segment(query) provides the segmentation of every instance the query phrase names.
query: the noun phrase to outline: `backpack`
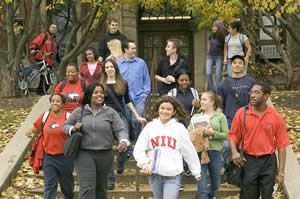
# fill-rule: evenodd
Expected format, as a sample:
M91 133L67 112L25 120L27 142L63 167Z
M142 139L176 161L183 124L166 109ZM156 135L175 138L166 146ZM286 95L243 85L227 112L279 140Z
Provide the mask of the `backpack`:
M81 79L80 79L81 83L81 87L84 92L86 88L85 80ZM62 85L61 83L60 90L62 91L66 84L66 81L68 80L63 80Z
M43 129L43 128L49 116L50 111L46 111L45 113L44 111L44 114L42 118L42 131ZM66 113L65 118L68 119L71 113L67 112Z
M239 40L242 46L242 51L243 49L244 56L246 56L246 51L245 40L243 38L244 35L240 33L239 36ZM231 36L229 33L229 37L227 43L227 47L228 49L229 42L231 38Z

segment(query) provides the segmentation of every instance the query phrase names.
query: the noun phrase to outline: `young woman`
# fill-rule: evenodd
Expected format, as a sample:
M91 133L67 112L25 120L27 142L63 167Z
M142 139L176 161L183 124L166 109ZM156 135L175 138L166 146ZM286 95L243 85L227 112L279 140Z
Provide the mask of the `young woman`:
M63 194L66 199L72 199L74 195L73 192L74 187L73 172L73 165L72 161L65 156L63 150L63 145L67 137L64 133L62 127L66 119L67 113L63 110L63 106L65 102L64 96L60 94L52 94L50 97L50 112L43 126L42 123L42 118L45 113L41 114L38 118L34 123L33 127L26 131L26 136L31 138L33 134L36 134L43 131L44 140L43 142L44 154L43 165L42 167L44 175L44 182L45 186L44 197L45 199L52 198L56 198L57 189L58 181L59 181Z
M107 59L104 64L104 66L102 69L102 76L101 83L106 91L105 93L104 100L105 105L112 107L116 111L117 111L121 118L125 126L128 127L128 123L129 122L124 115L125 109L123 105L123 100L130 110L135 116L139 122L144 123L146 122L146 119L138 115L130 99L128 91L128 85L127 81L122 78L119 71L118 67L115 61L111 59ZM127 151L125 152L119 152L117 159L117 172L122 175L124 168L124 164L127 158ZM115 180L114 173L112 167L108 180L108 190L114 189ZM115 98L118 102L117 104L114 98Z
M218 84L221 80L222 76L223 63L224 57L224 41L225 37L224 30L224 25L222 21L218 20L216 20L213 24L212 28L212 32L209 36L208 38L209 42L209 50L208 54L206 58L206 70L207 90L210 91L215 91ZM214 87L212 74L213 70L213 66L217 67L216 68L215 77L216 83L216 87Z
M226 66L227 64L227 68L228 76L231 76L231 58L235 55L240 55L244 57L245 58L246 66L244 72L245 75L247 72L247 67L249 59L252 49L249 41L247 36L243 34L240 33L240 30L241 26L239 21L235 21L230 24L228 29L229 35L225 36L224 55L224 62L225 68L224 66L223 71L226 71Z
M100 81L101 77L101 72L102 62L99 62L98 60L98 56L95 49L92 47L90 47L85 51L86 61L80 65L80 76L87 81L88 84L91 84L89 83Z
M84 93L84 89L85 89L87 85L86 81L80 79L78 73L78 69L76 65L74 64L69 64L66 69L66 80L61 81L57 86L55 89L54 93L59 93L65 96L66 100L66 102L64 105L64 110L71 113L74 109L78 107L82 107L82 102Z
M191 73L185 70L181 70L177 73L179 74L176 76L177 87L175 88L174 88L168 92L168 96L171 96L176 97L177 100L182 104L183 104L186 110L190 115L194 113L195 108L199 108L200 106L199 96L197 90L191 87L190 88L191 82Z
M136 143L133 154L137 162L137 166L143 169L145 173L149 175L148 180L155 198L156 199L176 199L178 196L180 180L180 175L183 171L183 158L187 162L188 166L195 178L199 181L201 178L200 172L201 172L199 160L196 152L190 140L188 132L182 123L187 124L189 117L184 108L174 97L166 96L162 96L157 102L152 111L152 121L148 123L142 131ZM152 167L150 162L154 160L146 154L154 151L159 151L160 155L156 168L153 172Z
M222 155L221 151L222 147L221 141L227 139L228 128L226 116L222 113L216 112L216 108L221 104L221 98L214 93L209 91L202 94L201 99L201 106L202 112L198 114L193 115L194 118L200 115L207 115L209 118L210 126L206 128L204 126L204 136L208 136L212 138L210 138L210 147L208 152L208 156L211 161L207 164L201 164L201 173L202 177L200 181L198 181L198 199L207 199L215 197L216 193L220 186L220 180L222 164ZM210 186L208 186L207 177L207 170L209 171L210 177ZM188 129L192 130L191 123ZM202 158L199 156L200 160Z
M93 82L86 89L83 100L84 108L81 123L78 122L81 115L82 108L78 108L73 111L68 119L63 125L63 129L66 134L69 135L80 130L84 136L82 137L80 149L77 156L74 160L74 163L78 176L80 190L79 193L79 199L106 199L106 182L107 176L112 166L113 160L112 143L114 139L114 135L118 138L119 142L118 150L122 152L126 151L129 144L127 131L126 131L123 123L116 111L107 106L103 106L104 98L104 87L98 82Z

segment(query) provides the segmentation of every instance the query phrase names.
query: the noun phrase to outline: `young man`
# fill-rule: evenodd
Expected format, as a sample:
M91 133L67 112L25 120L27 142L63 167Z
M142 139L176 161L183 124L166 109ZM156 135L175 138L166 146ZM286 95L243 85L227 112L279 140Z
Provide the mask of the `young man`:
M52 66L57 55L57 40L56 42L57 25L52 23L49 27L49 31L47 32L42 33L35 38L30 44L29 48L31 49L31 53L35 55L34 56L36 61L40 61L44 58L48 65ZM39 86L37 90L37 93L42 95L43 93L43 89L42 84L44 77L42 74L40 81Z
M109 31L104 37L102 41L100 42L99 47L99 56L98 61L102 62L103 61L110 55L110 52L108 46L109 41L113 39L117 39L121 41L122 44L122 42L127 40L126 36L122 34L121 33L118 29L118 21L115 19L111 19L108 28L109 26Z
M218 85L217 90L217 95L221 96L222 100L222 110L226 116L228 123L228 128L231 129L231 124L237 110L242 107L248 105L249 101L249 93L251 88L256 81L252 78L243 74L243 72L245 65L245 61L243 57L244 56L236 55L232 57L232 76L230 76L226 79L221 81ZM225 177L226 181L226 170L231 160L231 152L230 147L228 141L223 141L223 148L222 153L224 161Z
M266 102L271 93L270 86L264 83L255 83L252 87L250 93L250 102L249 109L246 114L244 137L244 158L242 159L238 151L241 147L242 139L242 133L244 113L244 108L239 109L236 114L232 123L232 127L228 135L229 140L232 153L232 159L235 165L242 167L242 176L240 198L243 199L259 199L260 195L263 198L272 198L273 188L275 181L275 177L278 184L282 184L284 180L284 176L286 156L286 148L290 143L283 118L277 111L266 104ZM277 175L277 163L275 154L276 148L278 152L279 167Z
M128 82L128 86L129 94L131 100L139 116L143 116L145 107L146 99L150 92L151 88L149 75L148 70L146 63L143 59L136 57L136 46L134 41L129 40L122 43L122 49L125 55L117 61L121 76ZM124 164L127 158L131 158L133 150L130 145L128 148L128 153L119 153L117 160L117 170L118 174L122 174L124 169ZM141 131L141 124L135 117L133 113L129 110L127 106L125 106L126 112L131 119L135 126L134 130L135 140L137 139ZM113 170L111 170L107 180L108 185L108 189L114 189L115 179Z
M180 43L180 41L176 39L167 39L167 44L165 49L166 53L166 57L163 57L160 61L158 65L155 77L156 80L162 83L162 84L159 90L160 95L165 95L172 89L176 87L176 83L175 76L176 78L178 72L183 69L189 72L189 66L187 62L181 57L179 57Z

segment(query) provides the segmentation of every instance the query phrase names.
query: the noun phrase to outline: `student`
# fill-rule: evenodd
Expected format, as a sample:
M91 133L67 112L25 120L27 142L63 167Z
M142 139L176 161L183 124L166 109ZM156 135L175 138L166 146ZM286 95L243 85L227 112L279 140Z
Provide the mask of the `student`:
M284 177L286 158L286 147L290 145L290 141L286 129L284 120L278 111L265 104L271 93L271 89L269 85L264 83L255 83L252 87L250 93L250 100L249 109L246 113L244 137L244 156L242 159L238 150L241 149L242 139L242 132L245 107L238 110L234 118L231 129L228 136L232 152L232 159L235 165L242 168L240 199L257 199L261 198L266 199L272 198L273 189L275 181L280 185L282 185L284 181ZM277 149L279 166L277 167L276 151Z
M244 56L245 62L244 74L247 74L247 68L252 49L248 38L246 35L240 33L241 25L239 21L235 21L230 24L228 29L229 35L225 36L224 55L224 64L225 66L223 70L226 71L226 67L227 69L228 76L231 76L232 71L231 68L232 57L236 55Z
M50 103L50 109L49 114L43 126L43 117L45 113L41 114L38 118L34 123L34 126L26 131L26 136L31 138L33 134L37 134L39 132L43 132L44 141L43 142L44 156L42 168L43 169L45 189L44 192L44 199L52 199L56 198L58 182L59 183L65 199L73 199L74 195L73 163L70 159L65 156L63 150L63 145L67 137L64 133L62 127L67 118L67 112L63 110L63 106L66 100L63 95L55 93L51 95L49 99Z
M165 50L166 52L166 56L161 59L157 67L155 78L157 81L162 83L162 84L159 90L160 95L167 95L168 92L172 89L176 87L176 80L175 78L180 70L183 69L189 71L189 66L188 64L183 57L180 57L179 53L181 45L180 41L176 39L169 39L168 38L167 43Z
M201 107L202 113L194 114L193 117L196 117L200 115L208 115L210 124L209 127L204 127L204 136L211 137L209 140L210 144L208 155L210 162L206 164L201 164L201 171L202 179L198 183L198 199L210 199L214 198L220 186L221 177L222 159L222 140L227 140L228 127L226 118L224 114L216 111L221 102L221 97L210 91L206 91L201 96ZM207 171L209 171L210 185L208 185L207 176L208 178ZM190 123L188 130L191 131L193 126ZM199 156L200 160L202 158Z
M222 78L223 63L224 57L224 41L225 37L224 32L224 25L222 21L218 20L216 20L213 24L212 28L212 32L209 36L208 38L209 42L209 50L208 54L206 58L206 72L207 90L210 91L214 91L217 89L215 89L218 85ZM214 87L212 74L213 72L213 68L214 64L216 69L215 73L216 87Z
M137 166L143 169L146 174L148 174L148 180L155 198L156 199L176 199L178 195L180 183L180 175L183 171L183 165L182 163L183 159L186 161L194 177L199 181L202 178L200 174L201 170L198 157L194 147L189 137L189 134L185 127L180 121L187 125L189 118L182 104L180 104L174 97L166 96L162 96L158 101L151 112L152 117L152 121L147 124L141 133L136 143L133 154L137 162ZM154 150L160 150L159 162L156 170L152 173L149 162L151 158L147 156L146 152L150 152Z
M79 75L80 73L81 78L87 81L87 84L89 84L93 82L99 82L101 78L101 72L102 62L99 62L98 60L98 56L95 49L93 47L89 47L85 52L85 54L86 62L82 63L80 66L80 70Z

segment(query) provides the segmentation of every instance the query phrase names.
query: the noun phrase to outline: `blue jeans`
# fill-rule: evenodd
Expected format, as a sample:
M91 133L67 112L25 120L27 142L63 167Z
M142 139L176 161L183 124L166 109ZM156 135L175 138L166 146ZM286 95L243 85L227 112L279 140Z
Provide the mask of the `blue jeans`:
M120 169L124 169L124 166L125 162L127 159L128 150L124 152L118 152L117 161L117 168ZM113 164L108 175L107 180L107 184L111 185L114 184L115 184L114 166ZM121 118L124 124L127 131L128 131L128 122L126 118L123 114L120 114L120 118Z
M148 176L148 180L155 199L177 199L179 191L180 181L180 175L174 176L168 177L170 176L164 176L153 174Z
M231 63L231 59L229 57L227 60L227 69L228 77L232 75Z
M223 148L222 150L222 154L224 162L224 168L225 170L229 167L228 166L232 159L232 154L229 142L228 140L223 140L222 143Z
M212 150L208 151L209 160L211 161L207 164L201 164L201 180L197 182L198 188L198 199L213 199L215 196L220 186L221 173L222 163L222 156L221 151ZM211 183L212 184L208 185L207 180L207 170L209 171ZM200 155L198 159L201 159Z
M215 65L216 69L215 77L216 83L216 88L221 80L222 76L223 63L224 57L222 56L212 56L208 55L206 58L206 71L207 89L209 91L215 91L215 87L214 87L212 74L213 70L213 66Z
M44 152L43 167L44 179L45 189L44 194L44 198L51 199L56 199L57 188L58 186L58 181L59 181L61 189L64 195L64 198L69 199L73 199L74 194L73 191L74 187L73 170L73 162L62 154L56 155L51 155Z

